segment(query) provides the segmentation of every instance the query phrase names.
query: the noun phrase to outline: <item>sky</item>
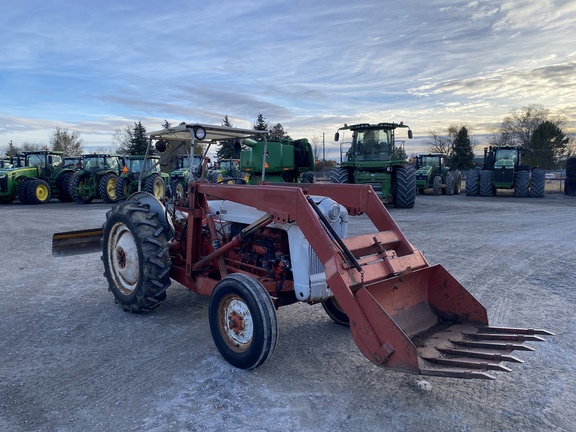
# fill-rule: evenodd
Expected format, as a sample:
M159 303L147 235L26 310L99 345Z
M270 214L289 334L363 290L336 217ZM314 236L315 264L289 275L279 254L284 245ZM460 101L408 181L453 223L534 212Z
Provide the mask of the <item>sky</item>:
M114 1L21 0L0 3L0 154L11 141L17 146L26 143L48 144L55 127L79 132L86 150L112 148L114 132L140 121L149 132L161 129L165 119L174 125L184 121L220 125L226 114L235 127L251 128L261 112L271 126L280 123L292 138L306 138L324 143L328 158L338 158L333 134L345 123L405 122L414 131L414 139L406 143L407 152L421 151L431 131L444 132L452 124L465 124L480 145L511 110L537 103L566 119L565 132L576 131L576 0L422 1L356 0L229 1L167 0Z

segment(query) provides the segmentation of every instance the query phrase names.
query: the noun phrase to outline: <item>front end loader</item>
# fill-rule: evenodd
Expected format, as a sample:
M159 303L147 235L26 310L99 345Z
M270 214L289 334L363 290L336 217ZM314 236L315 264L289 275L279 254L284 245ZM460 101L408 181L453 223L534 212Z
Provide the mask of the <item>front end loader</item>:
M277 308L299 302L321 305L336 323L348 326L359 349L372 363L385 368L414 374L464 378L494 379L491 371L511 371L502 362L521 363L511 352L518 350L532 351L523 341L542 341L541 335L552 335L547 330L495 327L490 326L485 308L441 265L429 265L422 253L410 244L370 185L262 183L257 185L208 183L202 174L200 181L189 182L186 197L174 196L165 205L148 193L139 192L111 208L101 229L54 234L53 254L57 256L100 251L109 289L124 310L132 312L147 312L157 307L166 297L172 279L196 293L209 297L209 323L214 343L224 359L237 368L252 369L264 363L273 353L278 337ZM365 214L374 226L371 232L349 237L347 231L349 218Z

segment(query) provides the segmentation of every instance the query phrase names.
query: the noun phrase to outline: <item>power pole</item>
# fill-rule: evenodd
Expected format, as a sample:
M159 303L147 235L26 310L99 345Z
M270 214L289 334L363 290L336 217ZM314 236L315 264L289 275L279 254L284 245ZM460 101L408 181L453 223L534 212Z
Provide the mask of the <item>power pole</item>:
M323 173L322 174L324 178L325 172L325 134L323 131L323 154L322 165L322 169Z

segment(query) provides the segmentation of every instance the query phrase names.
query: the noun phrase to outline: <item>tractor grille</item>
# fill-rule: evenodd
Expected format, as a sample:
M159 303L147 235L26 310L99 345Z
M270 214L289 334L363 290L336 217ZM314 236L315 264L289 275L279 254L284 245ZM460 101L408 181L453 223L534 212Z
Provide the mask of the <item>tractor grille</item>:
M316 254L310 246L308 247L309 265L309 273L312 274L324 273L325 272L325 268L318 256Z
M6 175L1 178L0 179L0 192L5 193L3 192L7 192L8 186L8 176Z

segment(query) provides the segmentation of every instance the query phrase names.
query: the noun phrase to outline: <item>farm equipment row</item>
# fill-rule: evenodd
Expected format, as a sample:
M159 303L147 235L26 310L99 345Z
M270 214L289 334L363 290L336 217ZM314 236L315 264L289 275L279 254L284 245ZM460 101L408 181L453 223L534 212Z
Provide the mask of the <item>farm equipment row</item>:
M463 378L493 379L492 371L510 371L502 362L522 362L510 353L516 350L531 351L523 342L544 340L539 335L552 335L546 330L496 327L489 326L486 309L440 265L431 266L420 252L410 244L370 185L305 183L215 184L204 181L205 164L198 181L190 180L185 196L175 194L165 204L146 192L140 192L113 206L101 228L53 234L53 253L55 257L100 251L109 290L125 311L146 312L156 308L165 298L172 279L200 295L209 296L209 323L213 340L222 357L236 368L251 369L261 366L272 354L279 338L276 309L299 302L321 305L336 323L348 326L359 349L372 363L385 368L415 374ZM194 143L195 128L203 127L205 139L250 138L265 139L261 132L192 124L161 136L165 141L172 132L174 144L186 138ZM367 215L374 231L351 237L347 235L349 218Z
M142 189L160 198L164 197L169 174L161 173L159 166L140 179L141 167L149 168L160 157L154 156L123 156L108 154L90 154L72 158L63 156L63 152L45 150L26 152L20 156L17 163L6 164L0 171L0 203L7 204L17 199L23 204L40 204L48 202L55 196L62 202L76 201L81 204L87 204L97 197L108 203L114 203L127 197L138 190L138 184L141 180Z

